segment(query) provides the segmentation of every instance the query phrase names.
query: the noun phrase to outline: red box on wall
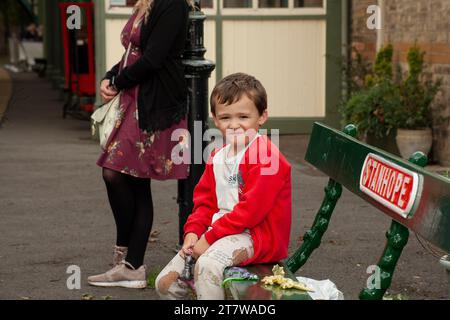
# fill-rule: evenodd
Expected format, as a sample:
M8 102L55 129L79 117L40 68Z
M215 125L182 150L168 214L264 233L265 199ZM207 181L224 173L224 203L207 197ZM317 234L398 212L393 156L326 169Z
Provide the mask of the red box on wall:
M65 75L65 88L70 92L79 96L95 96L96 91L95 76L94 51L94 39L93 14L93 3L87 3L68 2L59 4L62 32L62 37L64 49ZM81 22L81 28L69 28L67 24L68 19L73 20L71 10L67 14L67 9L71 6L75 6L80 14Z

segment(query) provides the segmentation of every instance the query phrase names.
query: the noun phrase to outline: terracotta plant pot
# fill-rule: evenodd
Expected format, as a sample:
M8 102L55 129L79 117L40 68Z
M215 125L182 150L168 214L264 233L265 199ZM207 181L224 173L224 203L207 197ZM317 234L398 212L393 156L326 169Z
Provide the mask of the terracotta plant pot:
M429 153L432 145L432 131L430 127L425 129L410 130L404 129L397 129L396 142L401 155L404 159L408 159L414 152L419 151L423 152L426 156Z

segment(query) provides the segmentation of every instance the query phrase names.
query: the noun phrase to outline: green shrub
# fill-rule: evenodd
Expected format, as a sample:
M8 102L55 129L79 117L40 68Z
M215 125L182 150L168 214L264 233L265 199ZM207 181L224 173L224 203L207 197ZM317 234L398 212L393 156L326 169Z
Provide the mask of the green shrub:
M360 134L374 134L378 139L388 135L393 126L390 115L398 108L401 102L398 88L388 81L384 81L369 88L353 94L352 96L341 111L344 117L344 123L352 123L356 125Z
M390 131L397 128L414 129L431 127L432 121L431 105L441 85L441 80L434 82L426 78L423 71L425 54L417 45L409 49L407 59L409 69L405 80L399 67L394 80L392 57L394 52L392 45L387 45L378 52L371 72L366 75L364 85L352 86L358 89L350 94L347 100L341 103L339 109L343 117L343 125L350 123L357 125L359 134L371 134L378 138L382 138L389 135ZM364 62L360 61L361 56L357 56L356 65L365 66ZM347 74L351 81L359 75ZM349 71L355 71L351 67Z
M432 112L431 105L441 85L441 80L434 82L426 79L423 72L425 52L421 51L418 46L413 46L408 52L407 58L409 70L406 79L399 84L401 99L401 104L394 114L392 122L396 128L411 129L430 128L432 124Z
M358 132L363 135L366 134L372 134L379 138L388 135L392 127L391 116L395 109L399 107L400 101L400 92L397 87L393 82L393 69L392 65L393 49L392 45L388 45L380 50L377 55L372 71L365 78L365 83L359 91L353 92L348 100L343 102L340 107L340 111L343 116L343 124L354 123L358 128Z

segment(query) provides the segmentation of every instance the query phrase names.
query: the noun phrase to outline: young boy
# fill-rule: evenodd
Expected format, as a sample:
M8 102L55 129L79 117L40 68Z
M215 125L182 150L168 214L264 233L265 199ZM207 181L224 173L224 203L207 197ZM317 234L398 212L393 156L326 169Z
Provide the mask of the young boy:
M211 95L211 110L215 124L226 138L227 144L212 155L208 161L204 172L194 191L194 208L184 227L184 243L181 250L161 272L156 279L156 290L162 299L186 299L189 292L186 283L179 278L184 269L186 254L191 255L196 261L194 272L194 282L198 299L224 299L224 292L222 286L224 268L232 266L244 266L249 264L275 262L287 257L291 222L291 166L267 136L258 135L258 130L268 119L266 91L259 81L247 74L237 73L226 77L217 84Z

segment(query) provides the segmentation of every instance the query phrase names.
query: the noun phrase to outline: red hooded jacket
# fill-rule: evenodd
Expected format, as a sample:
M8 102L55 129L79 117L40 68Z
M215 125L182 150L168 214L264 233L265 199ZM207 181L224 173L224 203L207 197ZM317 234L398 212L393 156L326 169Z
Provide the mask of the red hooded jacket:
M212 217L218 211L212 158L214 153L207 162L205 170L194 191L194 208L184 227L184 234L195 233L199 238L205 233L206 240L211 245L219 239L230 235L243 233L245 229L249 229L254 244L254 256L240 264L244 266L250 264L275 262L287 258L291 224L291 166L273 143L265 136L260 136L248 148L239 166L239 202L234 206L233 210L220 218L211 226ZM210 226L211 230L207 231Z

